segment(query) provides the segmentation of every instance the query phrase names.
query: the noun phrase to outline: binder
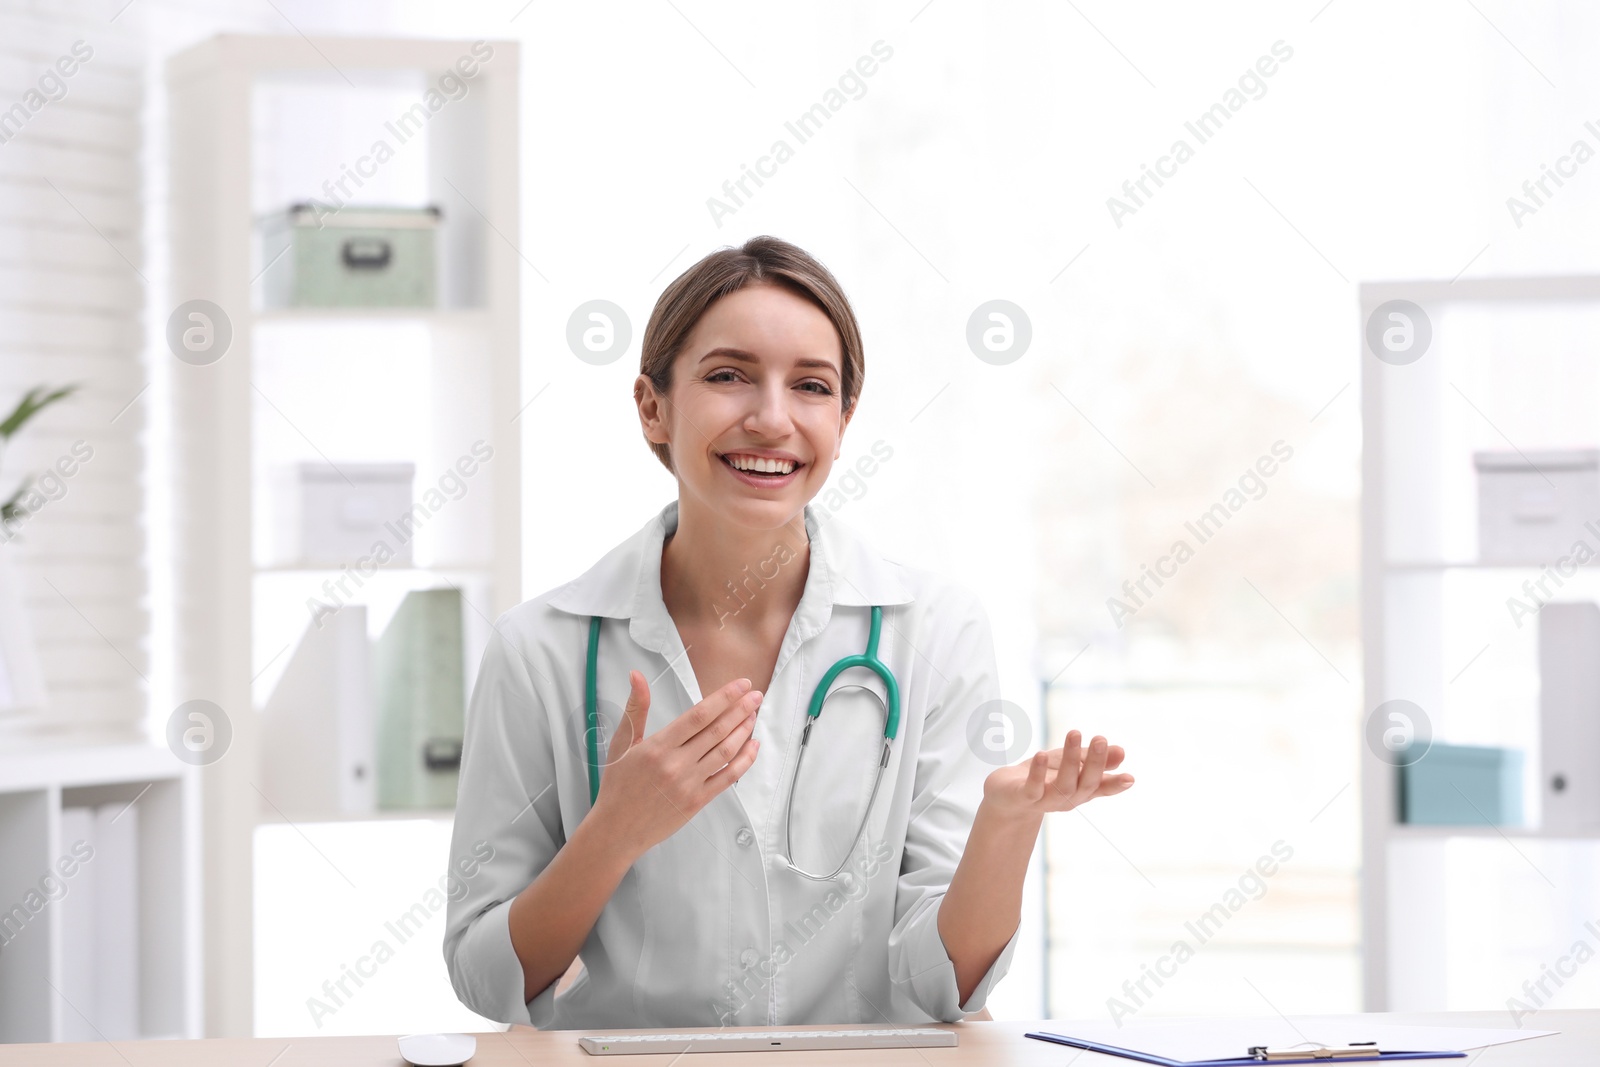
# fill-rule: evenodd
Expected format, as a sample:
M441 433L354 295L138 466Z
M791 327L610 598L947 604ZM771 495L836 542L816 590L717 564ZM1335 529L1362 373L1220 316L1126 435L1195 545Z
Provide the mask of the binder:
M94 810L94 859L84 870L93 876L95 987L92 1022L99 1038L107 1041L130 1040L140 1036L139 1017L140 976L139 811L123 801L97 805Z
M62 855L79 855L72 849L80 842L93 848L71 877L62 879L63 893L55 903L60 939L60 1040L88 1042L130 1040L140 1037L140 943L139 813L121 800L94 806L64 806L61 810Z
M1244 1048L1240 1057L1216 1059L1179 1060L1084 1039L1046 1032L1027 1032L1026 1037L1156 1065L1160 1067L1257 1067L1264 1063L1329 1065L1338 1063L1452 1058L1464 1058L1466 1053L1458 1051L1381 1051L1375 1047L1367 1054L1354 1054L1344 1049L1334 1052L1327 1049L1306 1049L1303 1058L1287 1057L1283 1053L1294 1054L1297 1050L1261 1046Z
M1540 684L1539 689L1542 829L1550 833L1581 835L1600 829L1600 655L1600 606L1586 602L1549 602L1542 605L1537 616Z
M261 730L264 806L270 805L288 819L370 815L376 807L373 681L366 605L349 604L308 624L281 677L261 713Z
M458 589L415 590L407 594L374 648L374 687L377 710L377 802L380 809L450 809L455 806L464 728L465 691L462 598Z
M94 862L79 865L74 877L66 883L66 892L55 905L61 940L60 999L64 1001L59 1041L90 1042L100 1039L84 1016L90 1013L98 1014L95 1008L97 981L95 924L96 920ZM61 854L68 855L75 843L81 842L92 847L96 845L94 808L66 805L61 812Z

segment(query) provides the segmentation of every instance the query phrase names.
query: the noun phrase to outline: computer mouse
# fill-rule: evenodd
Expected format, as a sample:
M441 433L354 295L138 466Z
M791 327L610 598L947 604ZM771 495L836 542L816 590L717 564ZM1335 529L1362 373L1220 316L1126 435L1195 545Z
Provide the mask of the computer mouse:
M453 1067L466 1063L476 1052L476 1039L470 1035L458 1034L416 1034L398 1037L399 1052L405 1060L416 1067Z

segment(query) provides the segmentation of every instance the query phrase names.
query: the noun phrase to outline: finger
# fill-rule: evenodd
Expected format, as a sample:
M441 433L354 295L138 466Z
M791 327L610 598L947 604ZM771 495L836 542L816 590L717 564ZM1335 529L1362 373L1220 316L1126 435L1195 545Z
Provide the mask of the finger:
M1110 745L1107 751L1107 770L1113 770L1121 765L1126 755L1125 750L1119 745ZM1052 749L1049 754L1050 760L1050 766L1052 770L1057 767L1062 757L1062 751L1058 749Z
M1111 796L1124 791L1134 785L1134 778L1131 774L1110 775L1103 778L1095 797Z
M1082 757L1081 750L1081 733L1076 730L1070 730L1063 743L1060 761L1053 783L1054 792L1069 797L1076 789L1078 778L1078 772Z
M742 749L745 743L753 733L755 722L755 715L751 713L714 746L698 761L697 766L703 780L708 779L733 759Z
M1126 754L1124 749L1117 745L1109 745L1107 752L1107 768L1111 769L1122 762ZM1052 769L1056 766L1062 755L1061 749L1053 749L1049 752Z
M1049 753L1045 751L1039 751L1029 761L1029 768L1025 786L1027 797L1031 800L1036 800L1042 797L1045 792L1049 770Z
M697 762L703 759L760 707L764 694L757 690L750 690L735 700L701 730L683 743L682 750L691 760Z
M1074 806L1085 802L1095 796L1103 776L1107 757L1108 745L1104 737L1096 736L1090 743L1084 766L1079 776L1077 786L1072 795L1072 802Z
M666 742L672 745L680 745L696 735L751 689L751 684L748 679L738 677L706 697L676 718L661 731Z
M630 695L625 705L622 718L613 734L608 750L608 759L613 762L618 759L643 738L651 700L648 683L640 671L634 670L629 673Z
M760 741L754 738L750 738L732 761L706 781L706 786L711 796L719 794L740 779L753 763L759 751Z

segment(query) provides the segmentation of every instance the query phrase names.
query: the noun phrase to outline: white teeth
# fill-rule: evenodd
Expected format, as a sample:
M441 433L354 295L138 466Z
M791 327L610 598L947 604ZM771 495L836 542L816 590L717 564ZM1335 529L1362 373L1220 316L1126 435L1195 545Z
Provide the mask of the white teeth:
M796 466L793 461L740 455L731 455L724 458L737 469L753 472L775 474L787 474L792 472Z

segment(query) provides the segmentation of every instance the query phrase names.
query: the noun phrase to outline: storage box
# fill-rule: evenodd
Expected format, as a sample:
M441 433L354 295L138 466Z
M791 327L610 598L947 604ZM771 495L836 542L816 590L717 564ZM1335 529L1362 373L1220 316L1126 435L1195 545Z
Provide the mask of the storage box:
M377 565L410 566L415 525L410 516L414 467L413 463L339 463L337 468L321 462L306 462L279 469L276 480L274 563L282 566L356 568L365 560Z
M1522 752L1504 748L1442 744L1435 742L1419 761L1399 768L1402 821L1409 824L1518 826L1522 825Z
M297 204L261 222L266 307L433 307L436 302L436 233L440 216L439 208L389 208L346 206L336 210L321 204Z
M1600 449L1575 449L1537 452L1478 452L1473 455L1478 479L1479 561L1488 563L1547 565L1570 553L1575 542L1581 538L1600 549L1600 537L1585 533L1584 524L1594 519L1600 526Z

